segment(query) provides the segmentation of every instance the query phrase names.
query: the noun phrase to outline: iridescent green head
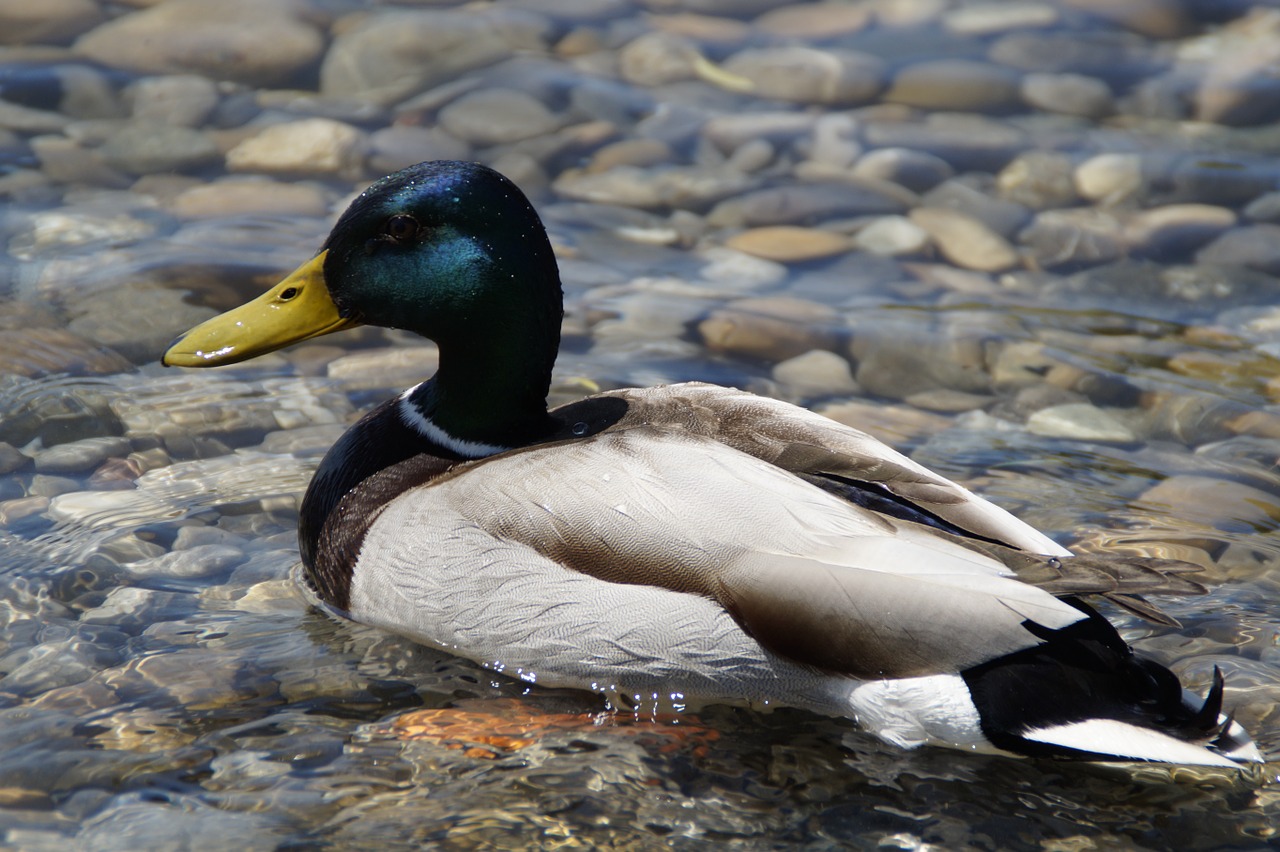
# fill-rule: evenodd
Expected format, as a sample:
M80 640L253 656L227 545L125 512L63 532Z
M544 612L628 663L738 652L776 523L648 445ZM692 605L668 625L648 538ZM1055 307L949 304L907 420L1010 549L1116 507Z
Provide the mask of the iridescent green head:
M557 350L562 309L561 287L553 253L538 215L519 189L501 174L475 163L439 161L418 164L377 181L355 200L337 222L318 255L258 299L199 326L180 338L164 355L164 364L186 366L211 366L233 363L303 340L362 323L411 330L438 342L442 353L455 350L462 354L484 347L491 355L545 362L548 375Z

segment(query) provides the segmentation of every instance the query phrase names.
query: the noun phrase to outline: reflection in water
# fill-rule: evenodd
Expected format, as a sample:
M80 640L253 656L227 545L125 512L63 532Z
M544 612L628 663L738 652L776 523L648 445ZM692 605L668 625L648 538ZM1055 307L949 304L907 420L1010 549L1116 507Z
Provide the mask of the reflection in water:
M1256 848L1275 840L1274 764L1244 773L1074 765L886 748L844 721L795 712L706 707L676 724L611 723L595 696L541 689L319 611L295 582L297 502L319 457L356 415L434 370L435 349L403 333L364 329L210 374L161 370L155 359L175 334L251 296L315 251L333 213L372 178L425 158L477 158L511 175L542 210L562 263L568 310L553 403L602 387L697 379L770 393L870 430L1076 548L1176 557L1203 565L1208 596L1159 602L1184 626L1160 629L1114 613L1127 638L1204 693L1216 665L1227 675L1227 703L1269 756L1280 752L1277 578L1280 212L1274 159L1276 13L1261 3L999 3L874 1L842 4L535 2L460 7L374 6L353 0L218 6L172 1L155 5L47 4L40 21L1 19L0 116L0 832L15 849L206 847L232 837L236 848L701 847L709 838L744 848Z

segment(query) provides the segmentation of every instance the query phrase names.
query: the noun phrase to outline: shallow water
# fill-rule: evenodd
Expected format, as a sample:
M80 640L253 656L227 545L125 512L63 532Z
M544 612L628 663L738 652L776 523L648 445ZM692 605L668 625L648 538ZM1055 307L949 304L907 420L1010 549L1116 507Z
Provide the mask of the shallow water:
M1280 14L1271 3L1164 0L979 3L903 0L811 6L740 0L384 6L337 0L116 5L50 0L42 21L0 20L0 301L0 825L5 846L27 849L285 848L695 847L711 840L743 848L1253 849L1271 843L1279 817L1280 479L1280 191L1280 88L1267 70L1280 46ZM509 173L541 209L562 262L568 309L553 402L605 387L700 379L777 395L862 427L970 486L1072 547L1174 556L1203 564L1207 596L1159 601L1183 626L1157 628L1110 610L1130 641L1204 692L1217 665L1227 677L1227 704L1273 762L1245 773L1081 765L885 747L844 722L789 710L706 708L671 725L605 717L593 696L540 689L317 610L295 582L297 505L317 459L359 413L432 371L434 348L405 333L364 329L214 372L162 370L156 359L176 333L255 294L313 252L350 196L382 173L430 157L476 158Z

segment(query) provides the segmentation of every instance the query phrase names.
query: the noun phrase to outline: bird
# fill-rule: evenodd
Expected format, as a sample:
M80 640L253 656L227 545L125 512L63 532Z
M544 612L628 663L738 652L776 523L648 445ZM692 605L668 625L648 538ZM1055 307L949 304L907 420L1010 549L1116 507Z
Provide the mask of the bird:
M262 295L181 335L161 357L168 366L207 367L236 363L294 343L362 325L408 330L437 343L436 373L372 409L342 435L320 462L299 509L299 547L305 580L328 609L531 683L599 692L618 708L657 713L719 703L761 707L789 706L849 719L887 743L904 748L933 745L1014 756L1240 767L1264 759L1244 728L1223 710L1224 677L1216 670L1206 697L1195 696L1167 667L1134 651L1085 595L1099 595L1149 619L1171 623L1143 594L1204 592L1185 563L1070 551L1010 513L863 432L796 405L733 388L693 382L599 392L548 410L547 401L565 311L555 252L535 208L511 180L480 163L430 160L377 180L350 203L315 256Z

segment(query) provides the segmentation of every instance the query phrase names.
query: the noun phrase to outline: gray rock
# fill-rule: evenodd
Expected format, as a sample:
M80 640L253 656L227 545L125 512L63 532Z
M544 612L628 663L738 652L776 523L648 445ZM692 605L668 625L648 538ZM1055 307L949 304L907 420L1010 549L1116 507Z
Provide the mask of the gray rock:
M285 0L222 0L214 5L203 0L166 0L166 2L123 15L103 24L79 39L75 46L77 52L107 66L149 73L173 73L188 72L260 86L282 85L320 58L325 39L316 27L296 14L300 7Z
M860 177L887 181L901 185L914 192L926 192L954 175L954 171L945 160L928 153L897 147L875 149L860 157L853 167L853 174Z
M851 366L844 357L826 350L813 350L777 363L772 370L772 378L781 384L793 398L809 398L817 396L848 395L855 393L859 388L853 377Z
M86 148L69 139L59 136L41 136L31 140L31 147L39 161L41 169L45 176L57 182L69 184L86 184L107 188L114 187L123 188L133 183L130 177L110 167L106 164L100 151Z
M1254 222L1280 223L1280 192L1269 192L1253 200L1244 208L1243 213L1245 218Z
M883 256L897 256L921 254L929 247L929 233L908 218L900 216L882 216L873 220L857 232L853 241L853 248Z
M707 216L708 223L714 226L810 225L833 219L861 216L902 213L907 207L905 200L890 193L882 186L870 181L822 184L796 184L749 192L719 204Z
M1010 163L997 175L996 185L1001 197L1035 210L1072 206L1079 201L1073 179L1074 165L1070 157L1062 153L1047 151L1033 151L1022 154Z
M1236 214L1227 208L1201 204L1173 204L1142 211L1134 216L1125 226L1124 235L1132 253L1165 260L1186 257L1236 224Z
M368 143L364 133L351 125L327 119L314 118L269 126L256 135L243 141L226 153L227 168L232 171L288 175L336 176L351 179L364 177L364 164Z
M618 54L619 70L623 79L641 86L654 87L696 78L695 62L700 56L697 46L690 40L682 36L660 31L643 34L625 45Z
M1025 76L1021 83L1021 96L1028 106L1045 111L1098 120L1109 115L1116 109L1111 88L1102 80L1078 74L1059 74L1033 73Z
M867 392L893 399L904 399L914 395L942 389L971 394L986 394L991 388L991 379L988 370L988 340L984 337L940 322L923 329L914 321L887 321L881 316L855 318L850 351L857 365L856 380Z
M100 345L109 347L136 365L156 361L178 333L215 315L217 311L207 307L190 304L183 292L141 282L106 288L77 298L70 306L70 330ZM136 306L143 303L147 304L154 318L164 318L139 326L136 315Z
M52 474L62 474L81 473L92 470L111 457L122 457L128 454L132 446L127 438L107 436L84 439L60 444L37 452L34 458L35 469L41 473Z
M1080 196L1088 200L1113 205L1129 199L1141 200L1147 190L1142 155L1125 153L1110 153L1094 156L1080 164L1076 169L1074 175L1075 186Z
M553 182L553 188L558 194L573 200L645 208L660 208L669 207L698 209L732 195L739 194L756 182L751 178L733 169L707 169L696 167L657 166L650 168L622 166L600 173L591 173L580 170L566 170Z
M192 170L219 160L221 153L212 139L200 131L180 126L139 122L125 125L102 146L101 151L106 166L133 174L150 174Z
M449 9L381 10L338 34L321 64L320 91L327 96L365 98L382 105L391 105L419 91L453 80L466 72L494 64L521 50L543 52L550 26L541 16L491 7L482 11L457 11Z
M1212 57L1200 80L1195 96L1195 118L1201 121L1222 124L1243 125L1260 124L1280 118L1280 82L1273 71L1280 60L1280 15L1274 9L1264 13L1260 8L1258 13L1246 16L1230 23L1218 32L1205 38L1213 43L1208 53Z
M125 98L131 105L132 117L140 121L192 128L201 126L219 104L218 87L211 81L201 76L176 74L156 77L146 77L131 84L125 91Z
M369 137L369 168L373 173L388 174L425 160L448 159L464 160L471 158L471 149L467 144L441 129L400 125L393 125L374 132Z
M24 106L6 101L0 99L0 128L29 134L48 133L58 133L64 130L71 120L56 112Z
M54 44L64 43L96 26L103 18L102 9L92 0L42 0L38 3L32 3L27 0L0 0L0 44L11 45Z
M724 71L750 81L753 93L761 97L838 106L866 103L875 97L883 86L884 66L881 60L871 55L851 51L825 50L796 46L792 47L749 48L734 54L723 65Z
M858 123L851 116L844 114L822 115L815 124L808 152L809 161L839 168L849 167L862 154L862 147L857 139Z
M882 99L924 109L983 112L1006 112L1021 105L1019 74L1011 69L988 63L962 59L941 59L914 63L899 70Z
M560 126L561 120L538 100L522 91L498 88L484 89L465 95L441 110L439 120L444 129L456 137L474 145L483 146L511 143L550 133Z
M43 497L50 498L77 491L80 487L79 482L73 478L43 474L35 474L32 478L28 490L28 494L35 497Z
M221 544L199 544L183 550L171 552L160 557L127 564L123 568L131 576L138 578L160 578L187 579L211 577L226 571L243 561L244 555L240 548Z
M10 444L0 441L0 475L6 475L16 472L31 463L32 459Z
M1125 252L1122 227L1118 219L1108 212L1086 208L1041 211L1019 235L1019 242L1029 248L1038 265L1043 268L1074 267L1103 264L1121 258Z
M1280 277L1280 225L1268 224L1256 224L1231 229L1197 252L1196 263L1219 265L1238 265Z
M1027 135L1020 128L975 115L935 114L920 123L896 121L891 122L867 120L862 134L864 142L871 148L900 147L928 153L943 159L958 172L996 172L1018 153L1028 147Z
M1000 2L996 3L982 3L958 8L947 12L943 17L943 22L948 30L959 35L974 36L985 36L1023 29L1050 27L1058 22L1060 11L1048 3L1034 2Z
M1016 250L1000 235L972 216L956 210L944 208L918 207L910 212L910 220L929 234L942 254L950 261L963 268L989 272L1003 271L1019 265L1020 259Z
M1074 403L1049 407L1035 412L1028 417L1027 427L1032 433L1048 437L1085 441L1118 442L1130 442L1136 439L1134 432L1118 419L1107 412L1089 403Z
M1226 152L1209 156L1197 154L1184 157L1173 168L1169 178L1174 185L1168 200L1230 206L1241 206L1274 189L1276 184L1275 165L1270 159L1252 155L1233 155ZM1229 136L1222 140L1224 144L1231 144Z
M762 138L779 147L789 145L807 135L815 133L819 117L811 114L787 111L716 115L705 121L701 129L701 134L726 155L742 145Z

